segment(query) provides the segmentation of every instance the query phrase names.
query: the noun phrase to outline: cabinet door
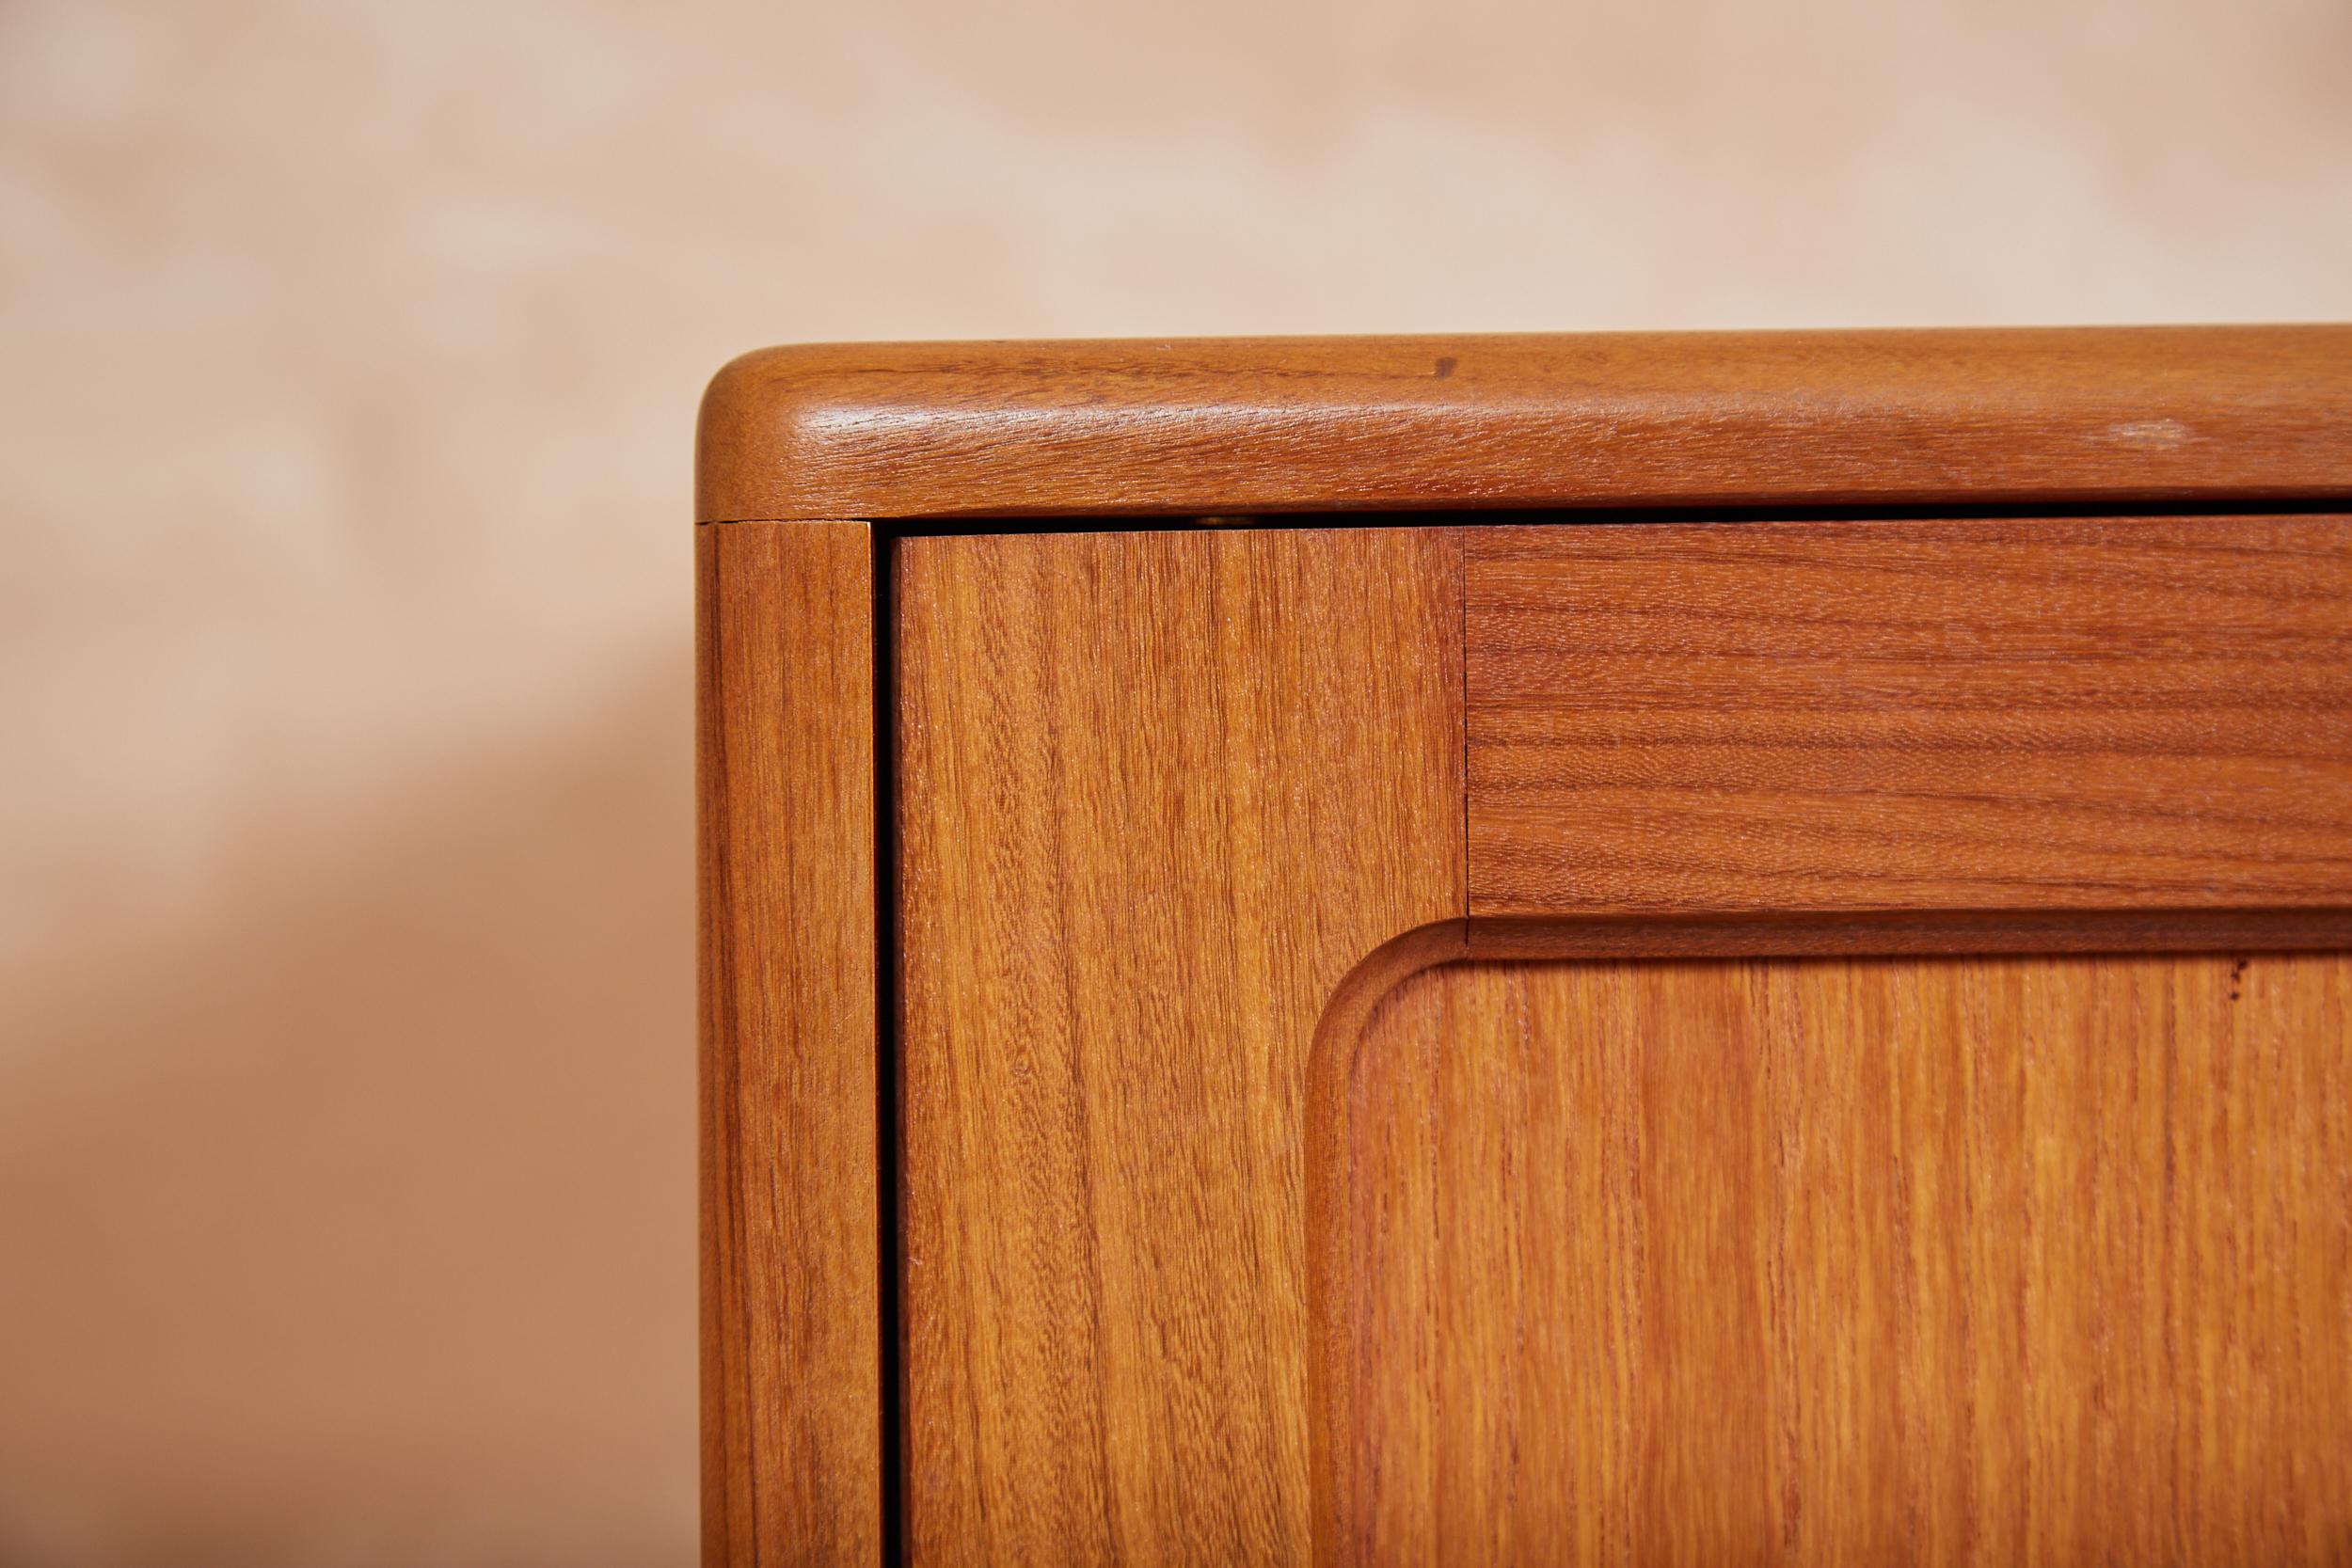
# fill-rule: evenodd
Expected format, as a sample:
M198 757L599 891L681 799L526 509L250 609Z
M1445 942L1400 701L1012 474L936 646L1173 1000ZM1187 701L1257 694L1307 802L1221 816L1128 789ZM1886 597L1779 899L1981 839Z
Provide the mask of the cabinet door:
M900 538L894 548L904 1523L915 1561L2340 1560L2352 1544L2352 524L2300 516L964 533Z

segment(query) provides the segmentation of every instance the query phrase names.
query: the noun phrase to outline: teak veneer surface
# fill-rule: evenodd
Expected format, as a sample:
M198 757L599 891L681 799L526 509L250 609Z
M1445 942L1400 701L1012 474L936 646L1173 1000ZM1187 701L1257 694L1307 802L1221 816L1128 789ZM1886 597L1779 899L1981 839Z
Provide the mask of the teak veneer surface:
M1337 1216L1314 1242L1339 1250L1342 1288L1327 1308L1350 1424L1334 1444L1335 1561L1399 1563L2343 1563L2352 1552L2352 960L2337 955L1442 965L1404 981L1374 1009L1357 1051Z
M912 537L898 544L908 1531L914 1561L1301 1562L1310 1553L1302 1083L1315 1025L1353 968L1388 937L1463 911L1460 539L1453 529Z
M2352 326L826 346L748 355L711 384L699 445L698 531L706 1562L1041 1561L2352 1561L2352 959L2273 950L2352 947L2352 520L2318 515L2352 495ZM1610 508L1597 525L1392 526L1135 530L1160 515ZM1676 508L1817 508L1806 522L1670 520ZM1017 531L1057 515L1129 531Z
M1470 913L1487 915L2343 907L2352 894L2352 520L2327 516L1762 523L1478 529L1467 533Z
M998 515L1232 515L1314 510L1810 503L2074 503L2352 495L2352 325L856 344L766 349L724 368L707 391L699 428L698 517L705 521L841 516L900 519Z
M804 523L697 531L700 908L700 1132L704 1563L710 1568L796 1562L875 1563L883 1544L877 1109L877 925L873 750L873 591L869 530L857 523Z

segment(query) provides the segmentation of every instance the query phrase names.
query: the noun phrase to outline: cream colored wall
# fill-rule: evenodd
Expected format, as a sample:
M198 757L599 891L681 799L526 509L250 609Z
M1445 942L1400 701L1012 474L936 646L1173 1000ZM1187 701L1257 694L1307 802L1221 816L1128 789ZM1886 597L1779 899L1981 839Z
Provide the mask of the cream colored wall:
M0 0L0 1560L11 1563L632 1563L686 1560L693 1528L688 454L699 382L731 352L769 341L867 337L2352 317L2352 10L2340 0L1701 4L672 6L488 0Z

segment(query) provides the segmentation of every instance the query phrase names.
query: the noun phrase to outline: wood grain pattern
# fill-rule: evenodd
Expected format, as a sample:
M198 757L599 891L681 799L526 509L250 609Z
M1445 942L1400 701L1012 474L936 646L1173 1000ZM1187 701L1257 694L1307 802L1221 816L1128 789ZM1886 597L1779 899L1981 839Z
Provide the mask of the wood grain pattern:
M1354 1418L1326 1484L1343 1524L1325 1560L1402 1562L2342 1563L2352 1552L2352 958L2308 956L1439 966L1403 982L1369 1015L1350 1094L1342 1225L1324 1237L1347 1256L1331 1323Z
M915 1561L1298 1562L1309 1554L1301 1081L1315 1023L1352 969L1387 938L1463 911L1460 541L1455 530L910 537L898 551L909 1531Z
M879 1270L872 564L868 530L858 523L800 523L697 531L700 906L700 1131L704 1563L713 1566L879 1562L882 1547Z
M1492 528L1468 535L1470 911L1477 915L2296 907L2352 904L2352 523L2336 516Z
M760 351L729 364L709 386L699 424L698 516L707 521L811 516L917 517L1237 514L1321 510L1686 504L2072 502L2352 496L2352 326L1808 332L833 345Z

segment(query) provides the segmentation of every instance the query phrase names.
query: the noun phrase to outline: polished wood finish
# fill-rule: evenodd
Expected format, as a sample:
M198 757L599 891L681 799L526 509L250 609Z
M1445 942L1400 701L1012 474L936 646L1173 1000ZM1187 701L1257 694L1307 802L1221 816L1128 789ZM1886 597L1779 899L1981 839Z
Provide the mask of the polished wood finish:
M2207 327L862 344L761 350L725 367L706 393L699 431L698 516L707 521L818 516L897 518L1039 515L1232 515L1319 510L1826 503L2066 503L2352 496L2352 326Z
M704 1562L708 1565L879 1562L883 1540L878 1185L873 582L869 531L856 523L793 523L697 531L701 972L700 1134Z
M713 382L700 432L706 1561L947 1562L2346 1560L2352 1547L2352 327L848 346L748 356ZM1427 510L1431 526L1250 526L1265 514ZM887 874L877 878L876 748L890 755Z
M2352 893L2352 520L2321 516L1497 528L1468 535L1470 910L1474 916L2338 906Z
M1317 1020L1383 939L1463 911L1460 539L1456 531L1370 530L925 537L898 545L908 1535L914 1561L1296 1562L1310 1551L1301 1086Z
M1368 1010L1352 1052L1335 1225L1312 1233L1343 1288L1322 1304L1329 1363L1345 1374L1332 1473L1318 1478L1336 1519L1327 1562L2343 1562L2352 1537L2352 958L2262 956L1445 965L1402 978Z

